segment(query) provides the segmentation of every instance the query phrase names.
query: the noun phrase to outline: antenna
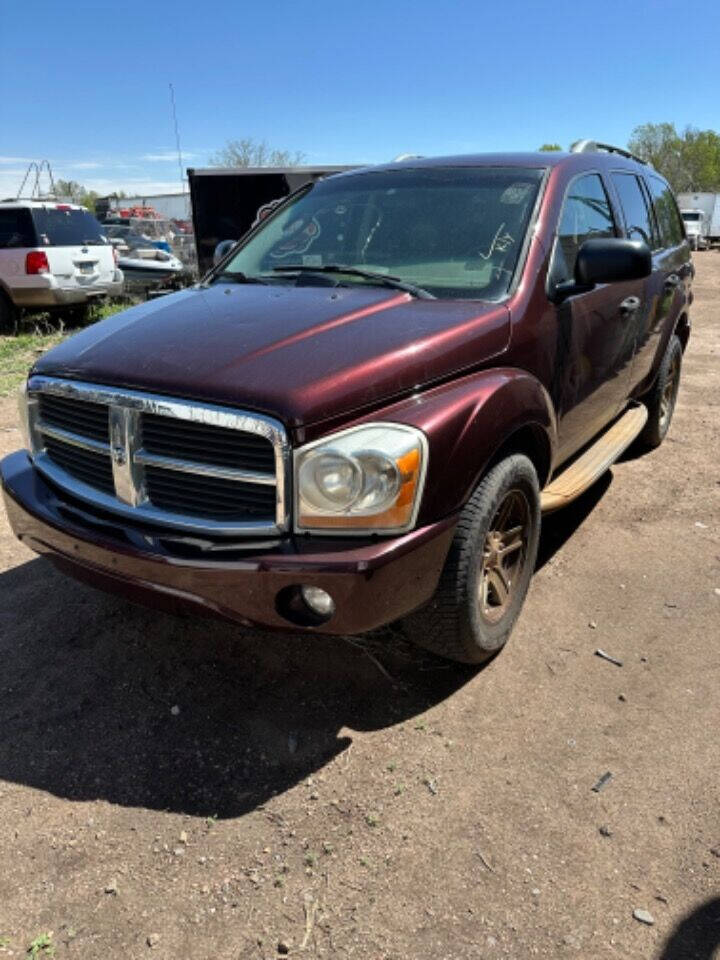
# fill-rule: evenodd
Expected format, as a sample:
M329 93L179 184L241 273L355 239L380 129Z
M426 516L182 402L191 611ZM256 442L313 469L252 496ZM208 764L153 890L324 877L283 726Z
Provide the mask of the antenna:
M176 108L175 94L173 84L169 83L173 121L175 134L179 173L180 177L181 193L185 196L185 187L183 169L183 164Z

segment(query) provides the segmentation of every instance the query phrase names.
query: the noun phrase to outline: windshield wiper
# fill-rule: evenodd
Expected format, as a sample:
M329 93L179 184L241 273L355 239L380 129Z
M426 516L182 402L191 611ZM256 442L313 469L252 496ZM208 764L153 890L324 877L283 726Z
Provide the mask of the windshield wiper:
M212 280L223 279L227 281L239 283L247 283L266 284L267 281L255 276L249 276L239 271L224 271L213 276Z
M394 276L350 266L338 264L331 264L312 266L301 264L287 264L273 267L274 272L295 272L345 274L359 276L376 282L381 285L405 291L420 299L436 299L430 292L414 284Z

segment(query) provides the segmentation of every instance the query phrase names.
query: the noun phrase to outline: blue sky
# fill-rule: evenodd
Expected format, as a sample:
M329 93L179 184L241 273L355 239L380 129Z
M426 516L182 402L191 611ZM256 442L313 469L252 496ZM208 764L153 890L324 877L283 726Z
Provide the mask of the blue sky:
M716 0L502 0L496 3L437 0L310 0L260 0L210 4L177 0L164 3L0 0L0 197L15 192L28 160L49 158L57 177L76 179L103 193L120 187L134 193L180 189L167 83L174 82L185 166L202 166L227 139L249 136L278 147L304 151L308 162L383 162L404 151L432 155L503 149L533 149L546 140L568 143L582 136L624 144L634 126L650 120L720 129L717 70L720 45L720 2Z

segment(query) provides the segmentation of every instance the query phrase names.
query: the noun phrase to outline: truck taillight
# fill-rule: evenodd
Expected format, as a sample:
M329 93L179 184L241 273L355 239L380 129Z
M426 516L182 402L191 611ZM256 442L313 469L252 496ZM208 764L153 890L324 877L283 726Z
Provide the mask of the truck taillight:
M116 267L118 265L119 259L119 255L116 247L114 245L112 248L113 259Z
M32 275L50 272L48 260L45 251L30 251L26 256L26 273Z

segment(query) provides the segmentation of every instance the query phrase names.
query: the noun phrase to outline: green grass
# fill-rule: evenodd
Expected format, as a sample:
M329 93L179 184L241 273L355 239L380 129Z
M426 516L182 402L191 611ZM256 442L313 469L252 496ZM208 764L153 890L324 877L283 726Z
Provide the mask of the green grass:
M27 958L48 957L53 957L55 954L55 947L52 942L52 931L38 935L29 945L26 955Z
M23 320L18 334L0 336L0 397L9 396L20 386L37 357L62 341L74 331L65 329L62 321L47 314L36 314ZM128 308L128 302L107 302L94 307L90 315L90 323L96 322Z
M24 380L30 367L34 363L38 356L64 339L66 335L59 331L49 333L23 333L13 336L0 336L0 397L7 396L15 391Z

